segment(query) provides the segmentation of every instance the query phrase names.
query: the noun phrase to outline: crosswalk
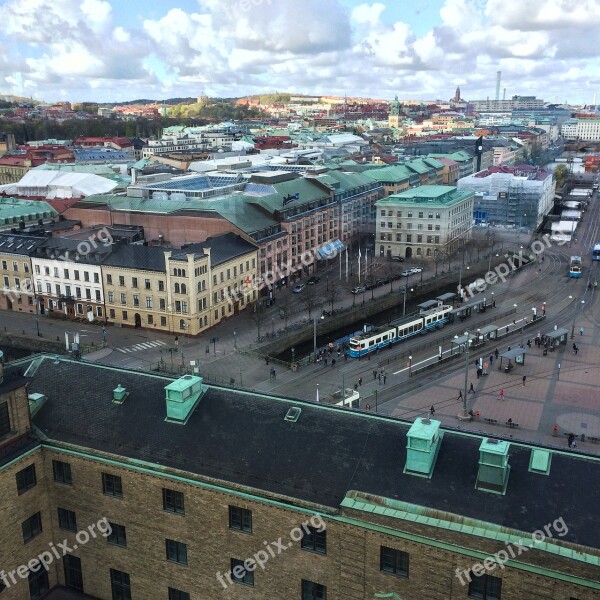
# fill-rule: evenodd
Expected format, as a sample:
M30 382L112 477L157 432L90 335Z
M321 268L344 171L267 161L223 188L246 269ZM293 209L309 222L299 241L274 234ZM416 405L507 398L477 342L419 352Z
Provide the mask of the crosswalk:
M166 342L159 340L155 340L147 342L139 343L128 347L120 348L115 348L122 353L127 353L156 348L167 345Z

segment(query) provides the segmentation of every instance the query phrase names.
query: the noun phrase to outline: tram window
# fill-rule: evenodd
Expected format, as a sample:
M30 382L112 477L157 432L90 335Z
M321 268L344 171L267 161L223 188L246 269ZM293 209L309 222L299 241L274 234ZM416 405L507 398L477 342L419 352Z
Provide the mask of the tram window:
M381 337L380 337L376 339L376 343L380 343L381 341Z
M369 347L373 345L374 343L373 339L372 341L371 339L369 342Z

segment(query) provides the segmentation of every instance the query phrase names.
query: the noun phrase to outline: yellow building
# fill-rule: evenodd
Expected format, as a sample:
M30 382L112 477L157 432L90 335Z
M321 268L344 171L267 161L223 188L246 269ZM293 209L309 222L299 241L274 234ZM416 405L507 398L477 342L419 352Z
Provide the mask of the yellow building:
M257 298L257 292L254 286L257 274L257 246L230 232L178 250L165 250L160 248L131 245L118 247L102 262L107 321L111 323L178 334L196 335L240 311Z

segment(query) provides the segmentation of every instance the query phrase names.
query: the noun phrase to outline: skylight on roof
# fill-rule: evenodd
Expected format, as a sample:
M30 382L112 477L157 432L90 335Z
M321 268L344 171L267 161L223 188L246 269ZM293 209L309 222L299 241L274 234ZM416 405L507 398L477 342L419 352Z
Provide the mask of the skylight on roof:
M291 407L287 412L284 418L285 421L292 422L297 422L298 419L301 413L301 408L295 407Z

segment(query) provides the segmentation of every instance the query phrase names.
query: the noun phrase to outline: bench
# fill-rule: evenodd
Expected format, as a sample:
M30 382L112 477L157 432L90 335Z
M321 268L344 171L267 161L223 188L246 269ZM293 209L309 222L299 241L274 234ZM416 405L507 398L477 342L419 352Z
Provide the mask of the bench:
M519 426L519 424L514 422L511 422L507 421L506 424L508 426L511 428L518 428Z
M484 418L485 421L490 424L497 424L498 421L496 419L488 418Z

